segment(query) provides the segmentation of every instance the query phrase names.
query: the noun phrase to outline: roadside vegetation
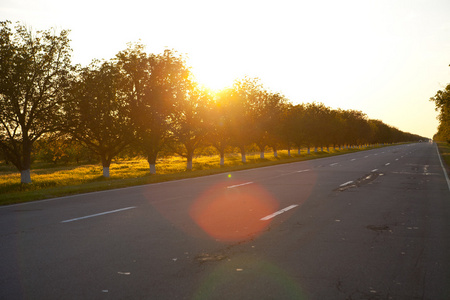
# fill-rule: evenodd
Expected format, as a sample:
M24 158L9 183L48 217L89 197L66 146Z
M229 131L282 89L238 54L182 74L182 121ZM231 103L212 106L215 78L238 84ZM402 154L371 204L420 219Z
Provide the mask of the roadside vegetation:
M4 205L31 201L81 193L133 186L202 176L221 173L228 174L234 171L300 161L371 149L375 147L363 147L365 148L337 149L330 148L329 152L313 151L308 155L307 149L302 149L299 155L297 151L289 156L286 150L278 151L278 157L274 156L273 152L266 152L264 158L260 158L260 152L247 155L247 162L243 163L239 154L227 153L222 167L217 155L204 155L196 157L192 171L187 172L185 166L185 158L178 156L171 156L158 159L158 164L157 174L150 174L147 159L117 159L111 165L111 175L108 179L102 176L102 166L97 163L51 163L39 161L34 163L32 173L34 179L32 184L21 184L21 177L13 165L4 162L0 163L0 205Z
M144 157L148 163L149 173L165 176L174 168L179 170L200 171L211 168L197 160L198 166L193 165L193 158L206 148L213 148L220 156L220 165L225 167L225 153L239 153L242 166L251 161L248 153L259 152L262 160L266 159L265 152L271 150L275 159L280 149L306 148L312 152L317 150L329 152L330 146L339 149L364 145L418 141L423 138L388 125L379 120L371 120L361 111L330 108L321 103L293 103L282 94L268 90L259 79L246 77L236 80L233 85L220 91L210 91L196 81L183 55L168 49L159 54L149 53L141 43L132 44L109 59L95 60L87 66L72 65L69 31L50 30L31 32L26 25L0 22L0 160L6 160L20 172L20 182L31 186L18 185L21 190L31 190L38 186L54 187L59 185L60 177L71 184L98 181L95 163L100 165L104 178L120 178L139 177L145 168L141 162L136 163L139 167L126 176L127 164L116 164L113 169L110 164L121 159L127 151L129 157ZM68 179L63 171L41 184L38 176L46 172L37 162L92 162L91 166L83 167L78 176ZM184 158L185 167L173 162L167 168L161 158L180 156Z
M445 163L447 171L447 172L450 176L450 143L444 142L437 142L440 153L444 163Z

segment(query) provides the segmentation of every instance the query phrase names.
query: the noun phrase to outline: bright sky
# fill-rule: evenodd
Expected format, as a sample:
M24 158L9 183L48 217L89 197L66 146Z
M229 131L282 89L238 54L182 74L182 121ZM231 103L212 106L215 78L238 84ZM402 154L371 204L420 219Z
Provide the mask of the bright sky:
M54 0L2 0L0 4L0 20L21 21L35 30L53 27L71 30L73 61L86 66L92 59L112 58L117 52L126 48L127 42L143 41L148 52L159 53L168 48L187 55L198 81L213 88L220 88L232 84L233 80L244 76L259 77L268 89L284 94L293 103L318 101L333 108L361 110L373 119L378 119L401 130L430 137L435 133L438 123L434 106L428 99L450 82L450 0L357 0L353 1L249 0L149 0L145 1L89 0L68 1Z

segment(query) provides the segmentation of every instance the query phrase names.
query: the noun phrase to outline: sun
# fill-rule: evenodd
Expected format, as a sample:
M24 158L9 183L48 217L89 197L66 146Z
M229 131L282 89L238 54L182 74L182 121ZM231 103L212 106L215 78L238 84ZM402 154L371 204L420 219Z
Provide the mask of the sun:
M234 79L226 76L227 75L222 74L216 70L213 70L209 68L200 68L192 68L193 75L198 84L205 88L216 92L228 87L233 84Z
M233 85L234 81L238 78L233 73L233 69L219 62L212 60L205 59L205 60L190 60L191 70L193 75L197 83L202 86L208 89L216 92L224 89Z

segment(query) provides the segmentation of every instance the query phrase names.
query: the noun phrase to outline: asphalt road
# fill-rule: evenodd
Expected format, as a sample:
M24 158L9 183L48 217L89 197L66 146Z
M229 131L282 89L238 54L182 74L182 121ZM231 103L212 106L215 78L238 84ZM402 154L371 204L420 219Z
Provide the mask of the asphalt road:
M186 180L80 195L0 208L0 299L450 299L450 184L445 176L435 145L426 143L394 146L327 158Z

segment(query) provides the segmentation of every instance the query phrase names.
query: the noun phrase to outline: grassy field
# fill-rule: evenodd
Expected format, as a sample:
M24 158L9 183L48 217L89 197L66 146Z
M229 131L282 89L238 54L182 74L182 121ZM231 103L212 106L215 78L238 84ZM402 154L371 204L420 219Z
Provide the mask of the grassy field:
M157 160L157 175L150 175L147 160L140 159L112 162L110 169L110 178L102 178L102 168L101 164L77 165L73 164L63 165L46 164L37 162L32 167L31 175L33 183L26 185L20 183L20 175L12 165L0 164L0 205L12 204L81 193L153 183L222 173L283 163L287 163L359 151L363 149L335 150L330 148L330 152L321 152L308 154L303 149L300 155L293 152L291 157L287 156L287 151L279 151L277 159L272 153L266 153L264 159L259 159L259 153L247 155L247 163L243 164L239 154L230 154L225 158L225 167L219 167L219 156L202 156L194 158L193 171L186 172L186 163L184 158L176 156Z

